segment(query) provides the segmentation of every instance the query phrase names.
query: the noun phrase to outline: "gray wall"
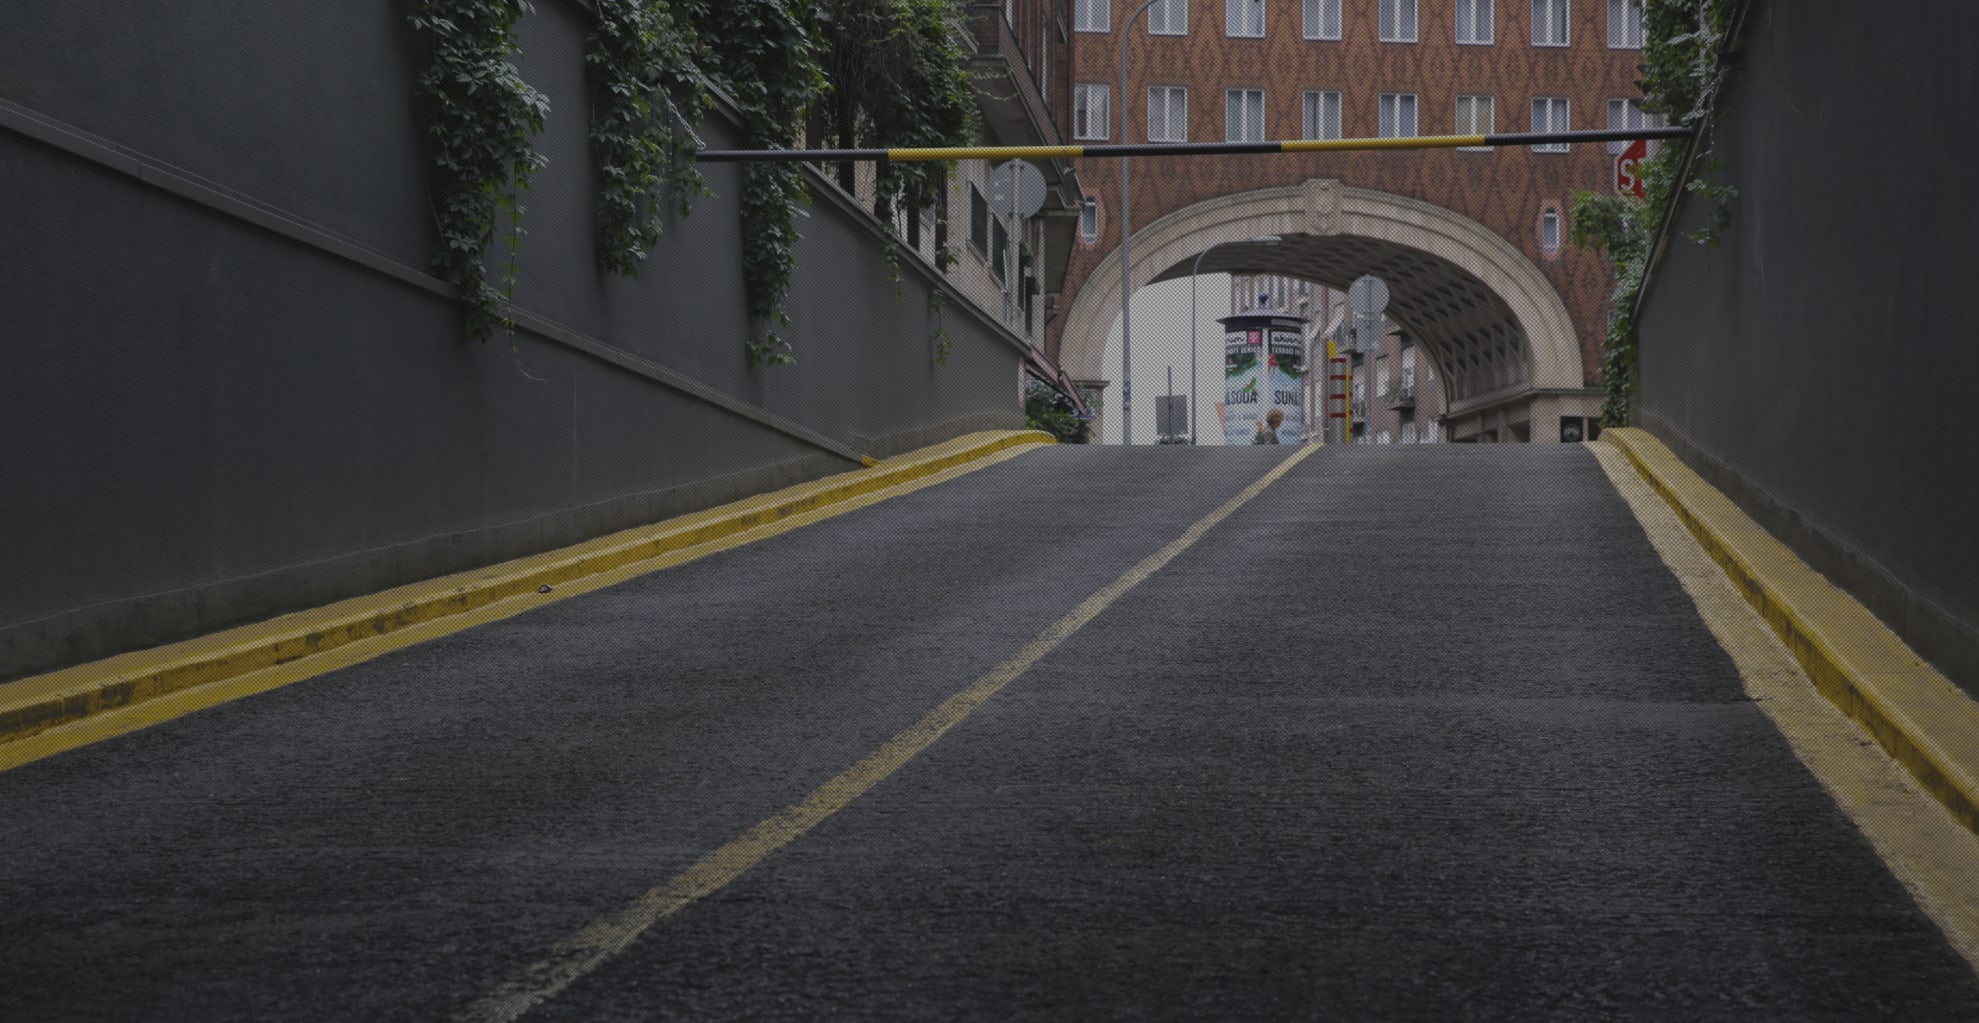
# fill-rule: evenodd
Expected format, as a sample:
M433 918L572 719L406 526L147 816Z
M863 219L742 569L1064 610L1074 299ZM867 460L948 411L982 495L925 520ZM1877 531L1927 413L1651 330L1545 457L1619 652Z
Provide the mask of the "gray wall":
M1715 136L1724 177L1739 188L1730 235L1716 251L1675 237L1653 279L1642 314L1639 424L1655 433L1969 689L1979 693L1979 465L1973 442L1973 391L1979 384L1979 349L1971 323L1975 274L1979 274L1979 204L1972 181L1979 143L1956 111L1979 93L1979 66L1969 50L1979 35L1979 7L1966 4L1891 4L1863 7L1761 2L1753 8ZM1703 224L1704 204L1691 200L1681 211L1680 230Z
M947 366L933 363L928 298L940 278L907 255L904 301L896 302L873 221L831 193L809 209L790 306L798 366L754 370L747 364L736 168L708 167L714 199L674 226L636 282L601 276L592 257L595 166L589 151L582 44L590 15L578 4L550 0L524 22L524 73L554 104L540 148L551 160L531 191L519 302L537 327L481 346L461 340L457 309L427 273L433 230L413 87L424 53L398 2L73 3L20 0L0 5L0 576L0 679L539 550L849 468L848 450L883 456L974 429L1019 427L1019 342L951 295L945 320L955 345ZM734 144L732 125L720 120L702 131L710 145Z

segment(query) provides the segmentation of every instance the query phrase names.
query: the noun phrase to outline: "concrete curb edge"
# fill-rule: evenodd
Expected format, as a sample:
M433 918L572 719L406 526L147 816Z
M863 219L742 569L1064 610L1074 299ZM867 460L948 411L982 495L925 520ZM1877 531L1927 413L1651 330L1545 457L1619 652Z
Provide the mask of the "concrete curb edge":
M1687 466L1652 435L1634 427L1604 430L1601 439L1622 451L1651 488L1665 500L1740 593L1763 617L1824 695L1858 723L1965 827L1979 834L1979 705L1912 651L1864 607L1812 569Z
M501 600L593 576L943 472L1017 446L1055 443L1050 435L1034 430L977 432L847 472L536 555L414 583L158 647L131 652L0 685L0 745L24 740L51 729L195 687L233 678L423 623L470 612Z

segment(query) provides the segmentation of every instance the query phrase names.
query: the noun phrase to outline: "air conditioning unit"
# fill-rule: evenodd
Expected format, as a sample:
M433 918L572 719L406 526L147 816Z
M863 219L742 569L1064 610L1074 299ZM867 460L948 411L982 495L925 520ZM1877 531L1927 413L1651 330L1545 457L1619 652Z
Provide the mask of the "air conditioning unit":
M1560 428L1559 439L1561 443L1580 443L1588 439L1586 421L1583 417L1571 416L1561 416L1560 421Z

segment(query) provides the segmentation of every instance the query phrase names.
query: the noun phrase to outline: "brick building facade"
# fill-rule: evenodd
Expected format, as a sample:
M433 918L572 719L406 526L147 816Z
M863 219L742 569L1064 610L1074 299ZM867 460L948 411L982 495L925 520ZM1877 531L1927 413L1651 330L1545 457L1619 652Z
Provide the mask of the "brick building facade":
M1120 30L1139 0L1071 0L1066 92L1051 98L1070 107L1061 123L1074 142L1207 141L1450 134L1639 126L1640 0L1157 0L1135 25L1127 46L1127 133L1120 138ZM1154 157L1132 161L1136 285L1189 271L1142 263L1141 230L1218 197L1322 182L1429 204L1483 226L1531 262L1564 306L1580 365L1553 374L1546 418L1535 411L1536 376L1524 369L1470 387L1454 405L1472 412L1449 439L1556 440L1551 411L1585 413L1597 400L1600 339L1607 323L1612 277L1604 257L1565 244L1573 191L1612 188L1615 143L1534 149L1441 150L1234 157ZM1074 162L1093 210L1068 255L1061 313L1107 263L1118 276L1118 172L1112 161ZM1289 244L1268 252L1277 262L1204 265L1236 272L1293 274L1341 289L1353 278L1352 259L1338 255L1299 265ZM1435 330L1424 330L1425 358L1442 378L1479 378L1493 353L1437 342ZM1105 334L1067 337L1067 317L1058 315L1048 324L1047 351L1068 369L1093 368ZM1416 265L1391 246L1376 272L1406 278ZM1464 267L1482 287L1503 290L1486 269ZM1339 250L1333 240L1317 238L1306 252ZM1408 307L1390 312L1409 331ZM1319 266L1346 279L1315 278Z

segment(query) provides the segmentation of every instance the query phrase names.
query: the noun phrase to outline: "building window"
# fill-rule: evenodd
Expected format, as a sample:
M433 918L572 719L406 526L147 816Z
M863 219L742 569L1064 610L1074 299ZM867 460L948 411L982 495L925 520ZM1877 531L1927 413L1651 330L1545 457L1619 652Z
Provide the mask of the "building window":
M1148 142L1187 142L1187 89L1179 86L1156 86L1149 89L1148 113Z
M987 201L977 186L973 182L970 186L970 245L980 255L988 256L990 237L989 223L990 217Z
M1241 142L1261 142L1265 140L1264 124L1265 96L1263 90L1234 89L1226 91L1226 141Z
M1608 0L1608 44L1610 48L1640 48L1644 45L1643 12L1643 0Z
M1185 35L1187 31L1188 0L1159 0L1147 11L1148 33L1158 35Z
M1109 138L1109 106L1110 86L1103 84L1089 84L1081 83L1074 86L1073 136L1079 140L1105 140Z
M1265 7L1264 0L1226 0L1226 35L1230 37L1247 38L1264 38Z
M1532 45L1539 46L1565 47L1569 45L1569 0L1532 0Z
M1569 130L1569 100L1563 97L1536 97L1531 102L1531 132L1564 132ZM1558 142L1531 146L1532 152L1563 153L1569 150L1569 144Z
M1110 0L1075 0L1075 31L1103 33L1110 31Z
M1637 99L1609 99L1607 103L1607 125L1610 129L1623 130L1632 130L1650 127L1662 127L1665 122L1663 116L1643 111ZM1629 141L1608 142L1609 153L1618 154L1630 145ZM1650 142L1651 153L1655 150L1656 142Z
M1008 273L1006 265L1010 238L1002 217L991 217L993 250L988 257L992 272L996 280L1001 283L1006 282Z
M1080 205L1080 232L1083 242L1088 245L1096 244L1099 237L1099 212L1097 199L1087 197Z
M1044 30L1040 32L1040 64L1036 78L1037 86L1040 92L1040 98L1048 103L1050 98L1050 83L1053 78L1049 66L1050 52L1048 48L1044 48ZM1063 30L1062 19L1058 22L1061 34Z
M1342 106L1341 93L1337 91L1305 91L1303 95L1302 138L1322 140L1342 138Z
M1455 102L1455 116L1453 133L1459 135L1488 135L1495 132L1495 102L1493 97L1488 95L1458 95ZM1461 148L1468 151L1489 151L1494 147L1484 146L1467 146Z
M1417 135L1417 97L1413 94L1392 94L1384 93L1379 96L1379 138L1413 137Z
M1548 256L1557 255L1561 248L1562 222L1561 214L1557 209L1547 208L1542 213L1540 220L1540 243L1542 251Z
M1417 12L1418 0L1379 0L1379 39L1385 42L1407 42L1412 43L1417 41Z
M1305 39L1326 40L1340 40L1342 36L1341 25L1342 19L1341 0L1303 0L1303 34Z
M1488 45L1494 43L1494 0L1456 0L1456 43L1463 44Z

